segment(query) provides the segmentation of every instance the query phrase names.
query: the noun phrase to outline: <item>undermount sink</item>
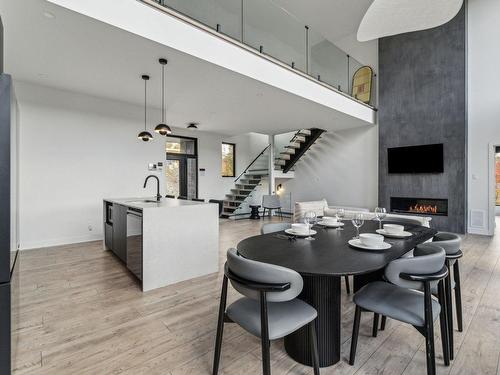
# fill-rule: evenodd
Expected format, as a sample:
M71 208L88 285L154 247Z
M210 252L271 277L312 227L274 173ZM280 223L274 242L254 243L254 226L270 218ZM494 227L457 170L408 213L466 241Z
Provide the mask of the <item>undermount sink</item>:
M159 201L146 199L144 200L140 200L126 201L126 203L136 204L153 203L160 203Z

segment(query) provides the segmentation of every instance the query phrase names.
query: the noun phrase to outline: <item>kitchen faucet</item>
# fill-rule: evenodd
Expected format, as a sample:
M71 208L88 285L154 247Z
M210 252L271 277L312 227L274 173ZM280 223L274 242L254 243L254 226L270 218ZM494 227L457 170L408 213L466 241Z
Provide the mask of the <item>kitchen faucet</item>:
M162 196L161 197L160 190L160 182L158 177L154 175L151 175L147 176L144 182L143 188L146 188L147 183L150 178L152 178L156 179L157 185L157 192L156 199L158 202L160 201Z

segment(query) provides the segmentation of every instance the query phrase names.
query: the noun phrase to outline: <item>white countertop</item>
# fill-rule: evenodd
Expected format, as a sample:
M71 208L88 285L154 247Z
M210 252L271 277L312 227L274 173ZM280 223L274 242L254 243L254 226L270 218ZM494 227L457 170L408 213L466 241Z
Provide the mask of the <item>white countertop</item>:
M187 200L168 198L162 198L160 202L156 202L156 197L136 197L134 198L119 198L103 199L105 201L139 209L162 208L166 208L186 206L205 205L209 203L194 201ZM153 202L145 202L147 201L155 201Z

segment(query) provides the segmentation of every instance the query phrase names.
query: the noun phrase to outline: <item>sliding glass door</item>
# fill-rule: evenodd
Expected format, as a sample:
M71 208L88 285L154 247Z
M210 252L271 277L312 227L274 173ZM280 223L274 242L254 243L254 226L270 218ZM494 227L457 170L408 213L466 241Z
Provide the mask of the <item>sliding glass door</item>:
M197 198L198 183L197 164L197 139L193 138L177 136L167 136L166 151L166 164L165 168L166 182L166 194L169 195L185 197L188 199Z

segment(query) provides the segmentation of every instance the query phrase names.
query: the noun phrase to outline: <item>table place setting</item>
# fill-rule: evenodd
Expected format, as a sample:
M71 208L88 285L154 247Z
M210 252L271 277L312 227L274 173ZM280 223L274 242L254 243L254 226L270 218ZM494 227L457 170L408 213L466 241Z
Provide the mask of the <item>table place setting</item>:
M399 239L411 237L413 234L404 230L406 228L402 225L394 224L384 224L382 229L378 229L375 231L379 234L385 236L383 237L395 238Z
M314 230L312 228L313 224L311 223L293 223L289 229L285 229L285 233L292 236L299 237L305 237L306 239L318 233Z
M354 247L365 250L384 250L388 249L392 247L392 245L384 241L384 236L378 234L370 233L364 233L360 234L358 238L354 238L348 241L348 244Z
M336 228L343 227L345 224L336 217L323 216L316 224L324 228Z

